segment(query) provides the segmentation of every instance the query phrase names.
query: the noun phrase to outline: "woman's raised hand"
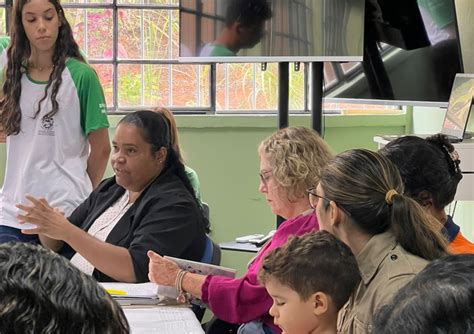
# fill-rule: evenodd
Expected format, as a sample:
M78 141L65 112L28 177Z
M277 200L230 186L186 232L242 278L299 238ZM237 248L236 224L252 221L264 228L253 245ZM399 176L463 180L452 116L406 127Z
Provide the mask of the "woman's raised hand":
M35 224L37 228L21 230L23 234L41 234L53 239L60 240L65 240L69 232L72 225L65 217L63 213L57 209L50 206L46 199L42 198L36 198L27 194L26 198L32 204L30 205L18 204L15 206L24 212L17 214L17 218L21 224L28 223Z

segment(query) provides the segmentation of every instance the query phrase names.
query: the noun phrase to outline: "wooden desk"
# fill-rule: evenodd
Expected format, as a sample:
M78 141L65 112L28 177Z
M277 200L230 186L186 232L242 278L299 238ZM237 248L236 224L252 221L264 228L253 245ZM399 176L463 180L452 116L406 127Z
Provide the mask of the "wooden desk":
M261 247L258 247L253 244L249 243L238 243L234 241L230 241L232 242L225 242L219 243L220 248L223 250L227 250L238 251L256 253L260 250Z
M459 155L461 162L460 167L462 171L463 177L458 186L456 194L454 200L465 201L470 201L474 200L474 139L466 139L462 142L453 144ZM387 139L380 136L375 136L374 140L378 145L379 149L386 145L390 140Z
M130 326L132 334L153 334L157 333L164 334L205 334L200 324L192 310L187 307L157 306L151 307L124 307L123 309Z

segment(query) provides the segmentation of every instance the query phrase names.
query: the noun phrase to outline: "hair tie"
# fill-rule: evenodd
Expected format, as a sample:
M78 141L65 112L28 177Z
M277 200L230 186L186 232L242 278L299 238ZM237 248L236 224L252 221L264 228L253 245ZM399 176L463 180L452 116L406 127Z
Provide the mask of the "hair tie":
M385 200L388 205L392 205L393 201L393 196L398 195L398 193L395 189L391 189L387 191L385 196Z
M459 161L460 159L458 152L455 150L454 150L451 152L448 151L448 154L452 161L455 162Z

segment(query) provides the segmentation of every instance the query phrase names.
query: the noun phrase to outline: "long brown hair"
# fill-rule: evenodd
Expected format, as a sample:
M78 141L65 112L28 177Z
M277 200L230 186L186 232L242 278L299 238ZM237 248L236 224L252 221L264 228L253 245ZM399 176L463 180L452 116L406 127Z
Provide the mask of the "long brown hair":
M360 149L356 149L341 153L327 166L321 178L320 185L326 197L334 202L350 215L350 219L366 234L375 235L390 230L395 234L397 240L403 248L411 253L431 261L446 254L447 242L441 232L442 226L435 218L426 213L418 203L409 197L404 195L404 186L399 172L394 164L387 158L378 153ZM385 197L390 190L392 195L389 200Z
M11 40L7 51L8 61L5 73L5 80L3 86L3 97L0 103L1 116L0 119L3 129L6 135L17 135L20 131L21 118L22 116L20 107L21 87L21 80L22 76L27 70L28 60L31 54L30 44L27 38L22 22L22 9L29 0L16 0L13 2L12 15L12 21L10 27L10 32ZM52 86L51 96L52 108L44 117L51 117L57 113L59 108L57 100L57 96L59 88L62 83L62 73L65 67L66 58L72 57L84 62L86 61L81 54L78 46L74 39L71 27L64 15L63 9L58 0L48 0L54 5L61 24L55 46L55 49L52 61L53 65L53 69L46 86L43 98L39 102L34 118L39 114L42 102L47 98L49 88Z
M177 128L176 121L173 114L169 109L163 107L159 107L154 110L154 111L160 113L168 122L170 133L171 145L178 157L180 161L184 166L185 162L180 148L179 141L178 131Z

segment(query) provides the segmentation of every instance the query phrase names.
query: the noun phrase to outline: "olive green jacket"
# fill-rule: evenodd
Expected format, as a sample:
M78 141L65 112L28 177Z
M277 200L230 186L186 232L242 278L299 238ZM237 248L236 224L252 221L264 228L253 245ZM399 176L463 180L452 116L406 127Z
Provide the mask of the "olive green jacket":
M376 311L382 306L390 302L394 295L413 278L420 271L425 267L428 261L412 254L403 249L397 242L392 232L387 232L373 236L356 257L361 275L361 281L354 291L347 304L343 307L339 313L338 326L338 332L351 334L368 333L372 333L372 319Z

